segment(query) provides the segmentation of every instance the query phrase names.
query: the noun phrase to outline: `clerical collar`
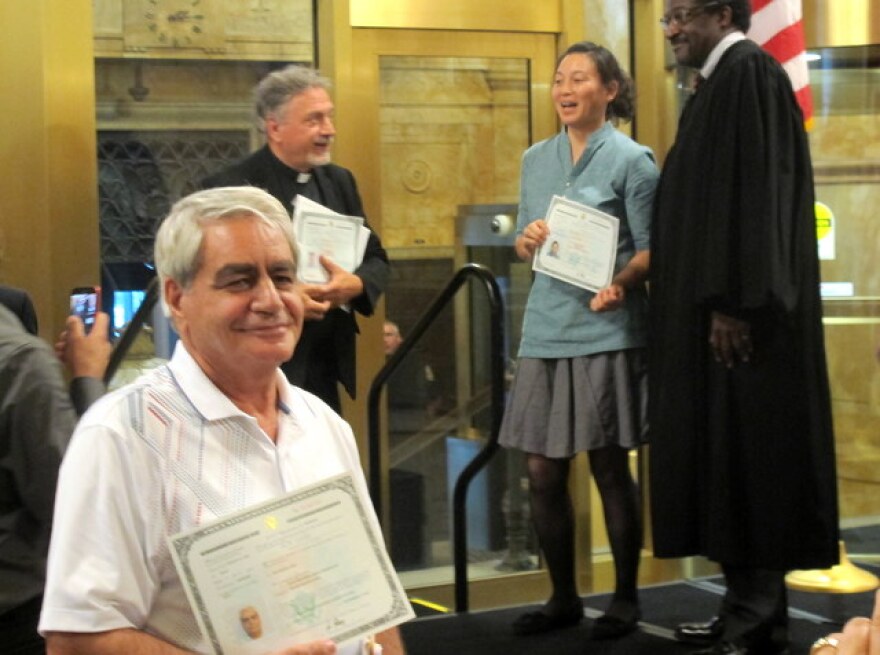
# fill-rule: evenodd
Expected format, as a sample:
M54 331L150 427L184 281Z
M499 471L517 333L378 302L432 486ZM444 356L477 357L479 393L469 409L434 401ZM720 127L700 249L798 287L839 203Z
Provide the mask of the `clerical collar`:
M301 172L282 161L272 150L268 145L265 145L274 164L279 170L284 172L284 176L297 184L302 185L309 183L312 177L312 172Z
M734 31L724 36L715 46L707 58L699 73L703 80L708 79L716 67L724 53L734 44L746 38L745 34L740 31Z

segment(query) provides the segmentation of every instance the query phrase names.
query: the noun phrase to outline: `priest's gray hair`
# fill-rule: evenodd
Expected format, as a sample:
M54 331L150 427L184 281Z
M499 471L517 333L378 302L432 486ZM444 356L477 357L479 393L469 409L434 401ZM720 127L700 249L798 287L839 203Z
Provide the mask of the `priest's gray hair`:
M290 246L293 262L297 263L297 249L290 216L280 202L262 189L246 186L214 188L193 193L176 202L158 229L154 246L154 260L163 296L163 312L170 315L164 297L164 284L167 279L172 279L185 289L191 285L202 264L202 245L205 226L234 218L251 217L279 230Z
M320 75L318 71L312 68L300 65L292 64L269 74L261 80L254 90L254 102L258 128L264 132L266 119L272 117L280 120L288 102L291 98L312 88L320 88L329 92L331 84L329 79Z

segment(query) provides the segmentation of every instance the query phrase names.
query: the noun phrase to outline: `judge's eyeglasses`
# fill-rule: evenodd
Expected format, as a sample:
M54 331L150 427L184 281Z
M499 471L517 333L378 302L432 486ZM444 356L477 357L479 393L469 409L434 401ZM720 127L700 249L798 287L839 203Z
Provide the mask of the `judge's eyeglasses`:
M674 25L680 27L690 22L697 16L712 7L725 4L723 1L713 1L704 4L688 7L680 7L672 10L664 15L659 21L663 30L667 30Z

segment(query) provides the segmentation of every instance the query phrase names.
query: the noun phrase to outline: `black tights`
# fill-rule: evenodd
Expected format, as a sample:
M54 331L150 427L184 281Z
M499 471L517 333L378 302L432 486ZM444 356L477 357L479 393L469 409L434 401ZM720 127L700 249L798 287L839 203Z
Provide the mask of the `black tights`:
M615 445L589 452L590 467L600 494L615 567L615 590L609 612L625 619L637 611L637 577L642 539L639 493L629 469L628 451ZM532 517L551 580L553 592L545 611L552 613L564 611L579 597L574 574L574 523L572 503L567 486L571 459L548 459L535 453L527 456Z

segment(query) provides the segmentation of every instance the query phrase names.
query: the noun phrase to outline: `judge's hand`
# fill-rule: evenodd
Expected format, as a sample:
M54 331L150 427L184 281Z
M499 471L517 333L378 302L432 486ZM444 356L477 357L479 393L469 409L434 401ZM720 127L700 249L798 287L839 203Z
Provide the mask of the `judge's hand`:
M91 331L86 335L84 324L78 316L72 315L67 317L65 330L61 332L54 346L55 353L69 371L72 377L91 377L101 379L107 367L112 350L108 337L109 315L103 312L97 312Z
M625 290L622 285L613 283L607 287L600 289L590 301L590 309L595 312L602 312L615 310L622 306L625 298Z
M364 287L362 279L356 275L347 271L322 254L319 261L328 273L329 279L326 283L315 285L303 285L302 291L306 305L306 319L320 319L330 309L344 305L363 293Z
M716 311L711 314L712 319L709 340L716 361L723 364L728 368L732 368L738 364L748 362L753 350L750 332L750 325L746 322L725 314Z
M335 655L337 651L335 643L329 640L315 640L315 641L304 643L275 652L271 655Z
M545 242L550 232L549 228L544 219L538 219L528 224L521 235L516 239L515 249L519 257L524 261L530 259L534 254L535 250Z

